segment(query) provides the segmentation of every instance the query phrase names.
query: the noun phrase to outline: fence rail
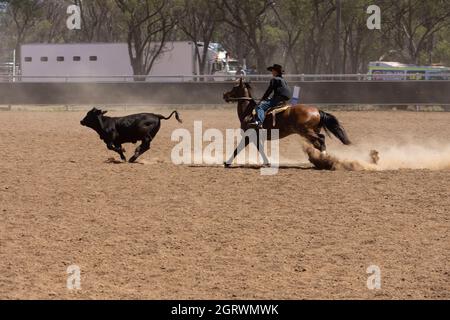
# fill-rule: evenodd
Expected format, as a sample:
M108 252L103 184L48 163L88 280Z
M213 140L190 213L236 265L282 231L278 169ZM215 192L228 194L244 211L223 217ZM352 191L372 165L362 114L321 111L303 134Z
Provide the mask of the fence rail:
M210 82L225 82L234 81L240 77L230 75L137 75L133 76L127 75L113 75L103 76L93 75L71 76L23 76L19 75L15 76L8 74L0 74L0 82L61 82L96 82L100 83L105 82L123 83L136 82ZM425 76L431 78L426 80L424 74L418 73L413 73L409 74L287 74L283 76L290 81L315 81L319 82L352 81L446 81L450 80L450 73L445 73ZM243 76L247 81L266 81L272 77L271 75L252 75Z
M224 92L231 90L234 83L221 81L219 82L134 82L120 83L87 83L83 82L61 83L0 82L0 105L41 104L53 105L112 104L136 105L149 104L217 104L224 103L222 97ZM416 105L450 105L450 81L289 81L290 85L300 87L300 103L313 104L338 104ZM266 82L255 81L252 86L256 98L261 97L267 86Z

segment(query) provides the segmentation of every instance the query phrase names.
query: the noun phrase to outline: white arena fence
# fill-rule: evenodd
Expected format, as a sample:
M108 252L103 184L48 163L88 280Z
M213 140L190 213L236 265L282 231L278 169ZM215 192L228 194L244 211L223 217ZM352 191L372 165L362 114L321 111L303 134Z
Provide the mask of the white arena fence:
M134 76L126 75L116 75L102 76L94 75L72 76L27 76L4 74L0 74L0 82L55 82L59 83L66 82L94 82L98 83L105 82L125 83L134 82L215 82L225 82L236 81L239 77L227 75L138 75ZM283 76L289 81L314 81L318 82L353 81L450 81L450 73L436 75L429 79L424 79L422 74L410 74L406 75L390 74L377 75L367 74L288 74ZM247 75L243 77L247 81L266 81L273 76L265 74L263 75Z

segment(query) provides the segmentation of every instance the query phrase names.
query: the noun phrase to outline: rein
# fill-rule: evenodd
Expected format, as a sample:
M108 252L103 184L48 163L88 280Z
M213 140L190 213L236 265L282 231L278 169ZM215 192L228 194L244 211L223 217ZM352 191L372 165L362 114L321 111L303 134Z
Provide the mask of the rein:
M228 100L232 101L247 100L249 101L254 100L253 98L249 97L238 97L236 98L228 98Z
M239 104L247 102L246 106L242 106L242 108L240 112L238 111L239 117L242 123L244 121L245 117L247 117L252 114L253 108L257 103L254 98L248 97L237 97L235 98L229 98L230 101L238 101L238 109L239 111Z

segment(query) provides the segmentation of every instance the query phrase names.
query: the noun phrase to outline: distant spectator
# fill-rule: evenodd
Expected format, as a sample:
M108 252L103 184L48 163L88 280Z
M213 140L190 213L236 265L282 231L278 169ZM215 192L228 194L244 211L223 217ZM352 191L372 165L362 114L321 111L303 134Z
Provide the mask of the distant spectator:
M246 73L242 66L240 66L242 65L238 66L236 73L236 78L245 77L246 75Z

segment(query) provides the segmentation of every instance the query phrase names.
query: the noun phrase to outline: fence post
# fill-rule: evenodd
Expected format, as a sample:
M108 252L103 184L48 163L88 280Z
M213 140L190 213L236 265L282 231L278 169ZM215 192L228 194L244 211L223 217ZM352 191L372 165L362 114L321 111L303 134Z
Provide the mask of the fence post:
M293 94L292 97L291 102L293 105L298 104L300 97L300 87L296 86L294 86Z

